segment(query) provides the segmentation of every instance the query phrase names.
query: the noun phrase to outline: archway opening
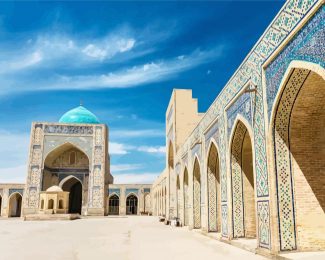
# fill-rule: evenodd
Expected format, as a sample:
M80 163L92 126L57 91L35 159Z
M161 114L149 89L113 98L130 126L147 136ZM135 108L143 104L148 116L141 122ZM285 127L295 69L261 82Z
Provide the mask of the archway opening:
M88 183L89 173L89 160L87 154L71 143L64 143L50 152L46 157L44 162L44 166L42 184L42 190L44 191L54 185L58 185L65 191L70 192L69 197L69 206L68 213L77 213L81 214L82 203L83 199L87 200L87 196L82 197L86 190L83 191L83 184ZM87 201L83 202L87 205Z
M167 214L167 189L165 185L164 192L164 203L163 201L164 205L164 215L166 218Z
M21 215L22 197L19 193L15 193L11 195L9 201L9 212L8 216L11 217L20 217Z
M190 211L189 190L189 180L187 168L185 168L184 173L183 184L184 208L184 225L187 226L189 225L189 215Z
M232 210L233 218L233 235L236 239L240 237L255 238L256 236L256 218L255 199L254 180L253 159L251 138L245 125L240 120L236 126L231 147L231 169L232 191L232 200L233 206Z
M129 195L126 200L126 214L129 215L137 215L138 207L138 198L134 195Z
M307 69L299 69L297 68L292 70L290 76L286 81L278 103L276 108L274 120L274 133L275 165L276 169L278 198L278 208L280 223L279 231L280 231L281 250L290 250L294 249L303 250L317 250L325 248L325 242L324 238L325 228L325 170L325 131L325 95L321 94L325 92L325 80L318 74Z
M172 142L169 142L168 151L168 166L173 169L174 169L174 151Z
M193 212L194 224L194 228L201 228L201 180L200 167L197 158L196 158L194 163L193 172Z
M113 194L113 195L109 197L109 215L119 215L119 197L115 194Z
M54 200L52 199L51 198L48 202L48 209L53 209L54 207Z
M68 191L69 193L69 213L77 213L81 214L82 204L82 185L80 181L76 178L74 177L72 177L68 179L62 184L62 187L63 191Z
M210 232L221 232L221 205L220 182L219 161L219 157L217 149L214 143L212 143L209 151L208 158L207 172L208 176L207 175L208 181L208 227Z
M178 174L177 176L176 183L177 199L177 218L180 218L181 214L181 196L180 183L180 179Z
M62 209L64 208L64 204L62 199L60 199L59 202L59 207L57 208Z

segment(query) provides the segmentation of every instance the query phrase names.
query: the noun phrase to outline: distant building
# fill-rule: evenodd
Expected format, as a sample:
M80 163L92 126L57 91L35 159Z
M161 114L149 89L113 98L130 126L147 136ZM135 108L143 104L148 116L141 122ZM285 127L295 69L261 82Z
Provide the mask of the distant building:
M26 185L18 184L0 184L0 215L11 217L53 212L72 213L88 216L102 216L110 214L151 214L150 199L151 185L121 185L115 184L111 186L113 182L113 177L110 172L110 161L108 149L108 126L100 123L96 116L82 105L69 111L62 116L58 123L38 122L32 122L28 170ZM58 198L62 195L62 200L53 197L53 190ZM68 199L64 200L65 192L69 192Z

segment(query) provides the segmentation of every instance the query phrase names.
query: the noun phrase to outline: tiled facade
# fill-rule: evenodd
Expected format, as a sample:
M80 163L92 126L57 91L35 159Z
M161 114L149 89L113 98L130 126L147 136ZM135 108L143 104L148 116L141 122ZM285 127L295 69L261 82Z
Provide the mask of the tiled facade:
M304 98L298 95L306 95L306 102L316 102L316 97L324 94L325 40L325 8L322 1L312 0L290 0L286 3L211 105L205 114L196 113L192 121L180 128L179 123L191 117L190 113L179 113L179 102L189 111L198 106L192 103L192 97L185 97L184 90L174 90L166 113L166 158L174 157L166 162L166 168L161 177L153 184L154 213L160 215L166 214L167 218L180 217L182 223L192 228L200 228L205 231L219 231L223 239L230 240L240 237L257 237L257 248L271 252L294 250L305 250L324 249L324 236L316 235L317 231L311 227L306 228L307 223L299 221L300 216L294 208L301 205L298 192L304 188L295 179L304 177L310 185L314 182L308 178L308 173L294 173L291 168L297 166L290 143L297 140L290 137L294 122L295 101ZM302 89L308 89L315 72L319 77L317 94L309 96ZM316 194L315 190L324 189L318 186L314 190L305 191L307 195L317 197L319 207L323 207L321 195ZM320 175L320 183L324 178L325 167L323 162L314 160ZM217 174L209 161L217 153L218 171ZM324 137L316 130L312 132L320 135L318 149L324 151ZM305 106L317 113L318 118L323 118L320 110L315 111L317 106L309 104ZM323 209L318 225L321 229L325 226ZM251 147L243 145L246 133L249 135ZM308 235L297 234L297 230L306 230ZM315 232L316 241L310 242L312 232ZM216 227L219 217L221 230ZM214 155L209 154L213 144ZM189 100L185 105L181 98ZM306 134L310 139L318 138ZM180 180L179 189L176 180ZM166 206L161 212L161 205ZM249 192L254 197L248 197ZM248 213L254 211L253 216ZM181 215L175 213L182 211ZM301 111L296 114L301 115Z

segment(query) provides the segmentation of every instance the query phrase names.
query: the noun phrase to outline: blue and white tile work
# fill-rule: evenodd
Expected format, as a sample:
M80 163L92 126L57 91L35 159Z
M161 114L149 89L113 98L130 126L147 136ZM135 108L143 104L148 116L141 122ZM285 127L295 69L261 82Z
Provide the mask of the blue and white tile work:
M181 164L183 170L186 166L193 179L192 167L196 154L200 160L203 182L201 198L205 198L205 205L209 205L209 194L205 187L209 186L208 182L207 168L209 149L212 141L216 144L219 158L220 191L216 195L221 197L216 212L220 212L221 233L224 238L233 239L235 226L233 217L234 205L240 204L233 195L232 179L233 173L231 149L234 138L232 134L238 122L244 123L248 129L251 137L254 179L256 220L257 226L256 231L257 247L275 252L296 249L292 240L291 228L286 229L287 234L280 234L278 228L273 225L282 225L278 220L285 212L279 212L277 202L272 202L280 193L287 194L288 203L292 203L290 195L292 190L274 190L277 184L272 162L274 158L272 139L269 129L271 114L275 104L275 99L278 94L280 85L288 68L292 61L307 62L325 68L325 8L322 1L314 0L288 0L275 18L235 72L193 130L180 147L176 147L175 164ZM288 236L288 247L280 246L279 238ZM190 192L189 197L193 199L193 184L189 183ZM202 229L209 229L203 225L210 221L202 220ZM202 218L206 217L205 213L209 209L203 209ZM243 207L235 207L240 211L244 211ZM239 169L238 176L244 171ZM236 212L238 216L245 212ZM174 110L175 118L178 110ZM168 135L167 140L173 140ZM293 219L293 212L289 212L291 216ZM193 221L189 221L190 228ZM177 136L177 131L173 136ZM274 212L278 212L276 216Z

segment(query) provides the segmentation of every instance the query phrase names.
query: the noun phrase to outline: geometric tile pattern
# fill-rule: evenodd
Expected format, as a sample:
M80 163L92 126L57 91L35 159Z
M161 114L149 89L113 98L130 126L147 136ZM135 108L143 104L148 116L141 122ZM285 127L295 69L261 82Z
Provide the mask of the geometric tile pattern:
M251 125L252 123L252 102L251 95L255 95L254 94L248 93L243 93L236 101L227 111L228 125L228 138L229 138L233 124L237 115L239 114L243 116Z
M108 191L109 196L113 194L118 194L116 195L120 196L120 189L118 188L109 188Z
M188 178L188 172L186 168L185 167L184 174L183 188L184 192L184 224L185 226L189 226L189 216L190 204L189 195Z
M131 193L136 194L134 195L138 195L139 189L131 188L127 189L125 191L125 196L127 196Z
M289 65L292 60L301 60L315 63L325 67L325 7L323 6L293 38L273 61L269 65L265 71L267 88L266 86L267 93L268 113L270 119L275 97L277 93L284 75Z
M297 248L296 234L294 218L294 205L292 195L292 179L290 165L290 153L287 146L289 139L288 127L290 118L289 117L293 102L304 80L308 74L308 70L299 69L295 69L292 73L282 93L281 99L278 104L274 121L275 130L273 130L276 166L278 209L280 240L280 250L292 250ZM293 38L265 70L268 110L269 119L271 114L275 98L279 90L281 82L288 67L291 61L296 60L301 60L315 63L325 67L325 9L323 5L316 13Z
M217 198L218 194L217 189L217 182L219 182L219 162L218 157L217 150L214 144L212 144L210 150L208 157L208 230L213 232L220 231L218 230L217 229L217 211L221 209L220 205L217 205Z
M224 236L224 237L228 235L228 209L227 204L221 206L221 215L222 227L221 225L222 236Z
M281 250L289 250L296 249L295 227L294 220L294 206L292 194L292 183L291 162L289 146L289 135L290 117L294 102L304 82L308 76L310 71L306 69L295 69L287 82L278 105L275 117L274 142L275 140L275 155L278 196L278 205L280 225L281 246Z
M231 149L231 174L232 192L233 214L233 236L236 238L240 237L244 237L244 218L243 191L242 168L242 148L243 142L247 129L245 125L240 121L238 121L232 142Z
M227 105L238 93L249 80L256 86L256 91L254 95L253 108L253 122L252 126L254 133L255 157L255 169L256 181L257 201L264 201L269 199L269 185L268 180L266 158L265 130L262 79L262 65L285 39L308 12L318 1L316 0L289 0L284 5L280 12L276 17L233 75L204 115L197 126L179 150L180 155L185 155L193 145L197 141L216 118L218 118L219 131L217 140L220 157L221 196L222 206L222 234L226 234L228 231L226 223L227 221L225 209L227 202L227 179L226 174L227 170L226 159L226 155L228 152L228 140L225 125L224 114L224 110ZM265 238L260 237L259 244L265 246ZM270 237L270 229L265 230L265 236ZM318 21L324 28L324 18ZM301 59L305 60L306 51L305 54L301 54ZM320 40L322 35L317 36ZM310 53L313 48L309 48ZM268 208L263 209L268 210Z
M200 228L201 226L201 184L200 177L201 179L200 172L199 164L196 158L195 160L193 172L193 212L194 224L194 228Z
M258 220L258 224L259 230L258 228L260 240L260 246L264 247L269 248L270 244L270 233L267 231L270 229L269 206L269 202L267 201L259 201L257 202L258 216L259 214Z
M9 196L14 193L19 193L22 197L23 195L24 190L22 189L9 189Z

